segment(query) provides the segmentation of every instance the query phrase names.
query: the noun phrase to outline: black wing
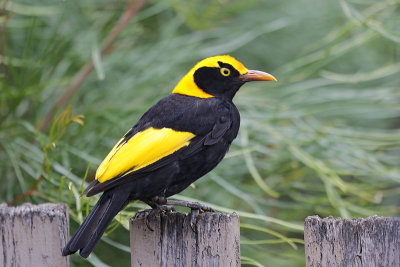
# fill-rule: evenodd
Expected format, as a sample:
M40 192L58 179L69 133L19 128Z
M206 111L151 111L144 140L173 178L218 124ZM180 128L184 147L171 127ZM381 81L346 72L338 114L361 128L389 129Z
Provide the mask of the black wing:
M173 162L179 160L186 158L200 151L206 146L211 146L216 144L222 140L225 134L232 126L233 120L239 120L238 113L233 104L227 103L221 99L213 98L204 99L176 94L172 94L162 99L144 114L137 124L124 136L123 141L127 142L133 135L150 127L158 129L165 128L170 128L179 131L192 132L196 136L191 140L189 145L180 149L173 153L143 168L128 174L123 174L102 183L96 180L91 183L85 191L87 196L91 196L131 180L132 179L139 179L149 173ZM235 138L238 128L238 122L235 127L234 135L229 137L229 143Z

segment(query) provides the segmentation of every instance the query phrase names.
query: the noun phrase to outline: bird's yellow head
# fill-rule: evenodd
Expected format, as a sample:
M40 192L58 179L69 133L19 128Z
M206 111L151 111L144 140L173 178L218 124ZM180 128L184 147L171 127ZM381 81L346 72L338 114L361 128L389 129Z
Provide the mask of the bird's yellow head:
M267 73L253 70L249 70L240 62L228 55L221 55L207 58L197 63L180 81L174 89L173 93L186 95L203 98L217 97L225 97L232 99L235 94L244 83L250 81L276 81L275 77Z

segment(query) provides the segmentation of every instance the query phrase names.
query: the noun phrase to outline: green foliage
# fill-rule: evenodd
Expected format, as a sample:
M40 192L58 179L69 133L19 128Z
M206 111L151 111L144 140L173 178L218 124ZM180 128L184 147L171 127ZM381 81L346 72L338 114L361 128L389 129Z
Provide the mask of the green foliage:
M147 108L169 93L177 82L196 61L208 56L230 53L250 68L270 72L280 80L277 84L257 83L245 85L235 98L242 117L241 131L225 160L211 173L175 198L207 202L218 210L229 212L236 211L241 217L241 236L242 263L247 266L304 266L302 239L302 223L307 215L354 217L374 215L398 216L400 169L399 91L400 65L399 0L366 1L320 1L316 0L248 1L181 1L175 0L151 1L132 20L113 44L113 51L105 57L100 56L101 42L118 20L126 5L125 1L29 1L9 0L0 17L2 27L0 64L0 170L1 174L0 202L64 202L69 204L72 227L71 233L85 217L98 198L80 197L87 180L92 179L97 166L123 133L130 128ZM142 202L133 202L117 218L88 261L94 265L129 265L128 219L139 209L146 207ZM83 65L93 58L95 69L69 101L70 108L61 108L46 131L38 132L40 125ZM88 265L85 261L76 256L71 256L74 266Z

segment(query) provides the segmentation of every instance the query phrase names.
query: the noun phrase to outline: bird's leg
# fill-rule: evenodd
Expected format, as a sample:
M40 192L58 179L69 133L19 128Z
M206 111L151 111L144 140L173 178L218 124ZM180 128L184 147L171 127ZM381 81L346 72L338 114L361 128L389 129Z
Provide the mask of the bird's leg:
M207 212L215 212L215 210L214 209L210 207L205 205L198 202L192 202L177 200L166 200L165 204L168 205L174 206L178 206L187 207L193 210L197 210Z
M159 206L161 205L165 205L167 200L166 199L165 197L160 196L156 196L149 199L140 199L147 204L152 208L155 209Z
M166 200L166 204L168 205L175 206L181 206L190 208L191 210L190 215L189 213L190 219L190 224L191 228L195 233L195 228L197 217L200 213L201 212L214 212L216 211L212 208L198 202L191 202L176 200Z
M165 205L167 201L165 197L160 197L156 196L149 200L142 200L146 203L153 208L149 210L144 210L149 212L146 216L145 222L147 227L150 231L155 231L151 228L150 223L150 219L158 215L163 212L172 212L176 211L174 207Z

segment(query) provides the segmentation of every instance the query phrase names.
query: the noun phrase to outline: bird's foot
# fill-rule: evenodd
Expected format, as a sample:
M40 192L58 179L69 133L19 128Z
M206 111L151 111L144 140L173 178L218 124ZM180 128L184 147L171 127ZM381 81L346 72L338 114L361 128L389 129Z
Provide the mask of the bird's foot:
M187 207L191 209L191 211L189 215L190 219L189 221L190 223L191 229L195 232L195 228L197 221L197 217L200 213L205 212L214 212L216 211L212 208L198 202L191 202L176 200L167 200L166 203L167 205L178 206Z
M145 220L147 228L151 231L154 231L152 227L150 225L150 220L155 217L164 212L174 212L176 211L174 207L173 206L161 205L157 205L156 207L148 210L145 210L149 212L146 216Z
M166 205L167 201L167 199L165 197L161 196L156 196L149 199L143 199L141 200L150 206L154 209L157 209L159 206Z
M177 200L171 200L167 199L165 204L167 205L174 206L178 206L187 207L191 209L192 210L197 210L205 212L215 212L215 210L214 209L210 207L205 205L198 202L192 202Z

